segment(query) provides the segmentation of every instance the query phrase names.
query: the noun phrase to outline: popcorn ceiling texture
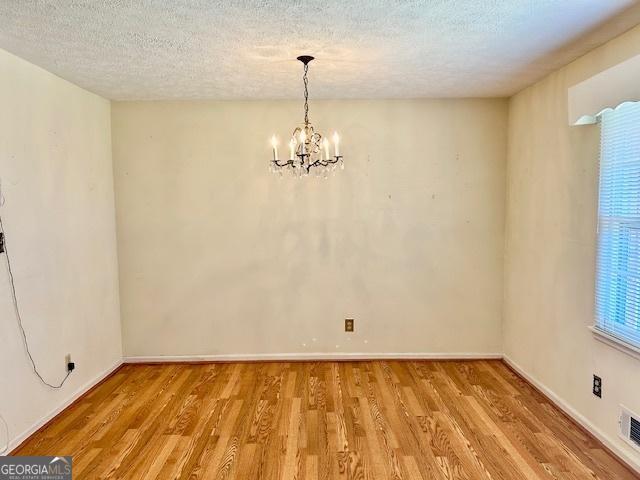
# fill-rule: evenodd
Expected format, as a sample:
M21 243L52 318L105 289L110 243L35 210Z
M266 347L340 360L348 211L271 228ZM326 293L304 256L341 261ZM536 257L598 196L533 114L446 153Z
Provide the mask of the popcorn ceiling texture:
M347 0L232 0L219 2L212 0L1 0L0 5L0 46L86 89L114 100L299 98L301 94L301 67L294 57L310 53L318 58L310 70L312 98L342 98L508 96L639 22L640 12L636 0L433 0L427 1ZM606 28L593 29L608 21Z

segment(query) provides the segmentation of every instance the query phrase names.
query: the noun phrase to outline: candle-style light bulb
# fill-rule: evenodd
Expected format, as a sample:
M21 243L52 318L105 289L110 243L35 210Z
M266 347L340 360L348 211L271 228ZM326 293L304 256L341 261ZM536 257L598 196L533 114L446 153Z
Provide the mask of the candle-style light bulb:
M331 159L330 158L329 153L329 140L326 138L324 138L323 143L325 158L327 160Z
M336 157L340 156L339 149L339 143L340 139L339 136L337 132L334 132L333 138L335 151L335 155Z
M271 138L271 142L273 149L273 160L276 161L277 161L278 157L278 153L277 149L278 141L275 135L275 133Z
M304 154L306 153L306 134L304 130L301 130L299 137L300 138L301 148L301 153Z
M292 137L289 143L290 151L290 160L293 160L295 156L295 154L296 142L295 137Z

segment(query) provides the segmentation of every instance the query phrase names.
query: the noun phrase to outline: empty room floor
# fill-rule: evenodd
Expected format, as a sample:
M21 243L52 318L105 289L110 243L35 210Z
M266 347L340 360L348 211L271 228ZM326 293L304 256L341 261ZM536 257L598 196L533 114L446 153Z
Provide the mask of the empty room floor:
M234 363L126 365L61 414L14 452L19 455L73 455L75 478L325 479L625 479L638 478L502 362L498 361L389 361Z

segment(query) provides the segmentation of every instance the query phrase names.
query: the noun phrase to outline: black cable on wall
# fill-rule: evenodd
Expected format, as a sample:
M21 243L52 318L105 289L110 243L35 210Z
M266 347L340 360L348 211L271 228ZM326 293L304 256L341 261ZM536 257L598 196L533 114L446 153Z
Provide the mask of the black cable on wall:
M11 293L15 314L22 337L24 346L32 367L34 373L43 384L53 389L60 389L64 384L71 374L71 370L68 370L66 375L59 383L55 384L50 383L45 380L38 370L35 362L30 350L27 335L23 325L22 318L17 297L15 284L7 243L6 234L2 220L2 216L0 214L0 234L2 237L2 244L6 261ZM0 206L3 204L2 199L0 196Z

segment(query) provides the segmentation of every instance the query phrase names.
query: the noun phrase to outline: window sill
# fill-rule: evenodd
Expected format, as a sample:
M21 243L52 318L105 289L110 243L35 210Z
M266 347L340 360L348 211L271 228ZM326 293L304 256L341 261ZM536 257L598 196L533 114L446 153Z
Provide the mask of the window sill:
M608 345L628 355L640 360L640 348L624 341L594 326L588 326L589 330L593 333L595 339Z

